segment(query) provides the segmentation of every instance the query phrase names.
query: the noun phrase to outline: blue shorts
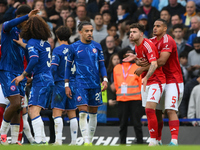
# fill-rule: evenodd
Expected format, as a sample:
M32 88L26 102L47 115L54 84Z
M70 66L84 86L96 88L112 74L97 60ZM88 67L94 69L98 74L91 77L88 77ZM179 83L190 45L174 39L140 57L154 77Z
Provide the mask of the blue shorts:
M25 92L26 80L27 82L26 78L20 82L19 83L18 87L17 85L16 87L15 82L11 83L12 80L18 76L22 74L13 73L8 71L2 71L1 69L0 74L0 81L2 88L3 93L5 97L7 97L20 94L20 96L24 97L25 96Z
M102 101L101 88L88 89L80 88L76 88L75 90L75 94L76 104L77 106L82 105L95 106L93 107L98 106L99 106L103 104Z
M64 82L62 81L57 81L59 82L55 82L55 86L53 90L53 93L51 106L52 110L54 108L65 110L72 110L76 109L75 101L72 99L70 99L66 96L65 91Z
M50 102L52 94L54 84L52 83L54 82L48 82L50 83L46 86L32 86L29 97L29 106L32 105L39 106L43 108L44 109L49 107Z

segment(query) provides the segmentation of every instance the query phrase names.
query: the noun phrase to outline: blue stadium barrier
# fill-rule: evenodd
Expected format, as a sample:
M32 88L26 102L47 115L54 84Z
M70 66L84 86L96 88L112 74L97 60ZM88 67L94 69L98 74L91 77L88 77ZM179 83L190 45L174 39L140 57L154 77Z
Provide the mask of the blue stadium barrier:
M200 118L195 118L193 119L179 119L180 122L189 122L196 121L200 121ZM117 118L107 118L107 122L110 121L119 121L119 119ZM45 121L49 121L49 118L45 117L42 117L42 120ZM64 121L69 121L69 118L68 117L64 117ZM169 120L170 119L165 119L167 118L163 119L164 122L168 122ZM147 121L147 119L141 119L141 121Z

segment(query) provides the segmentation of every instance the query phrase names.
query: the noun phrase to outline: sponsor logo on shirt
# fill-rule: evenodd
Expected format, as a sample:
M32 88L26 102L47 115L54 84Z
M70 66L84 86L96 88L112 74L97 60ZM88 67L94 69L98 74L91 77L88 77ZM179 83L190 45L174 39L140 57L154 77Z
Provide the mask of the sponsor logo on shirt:
M84 50L81 50L76 53L78 54Z

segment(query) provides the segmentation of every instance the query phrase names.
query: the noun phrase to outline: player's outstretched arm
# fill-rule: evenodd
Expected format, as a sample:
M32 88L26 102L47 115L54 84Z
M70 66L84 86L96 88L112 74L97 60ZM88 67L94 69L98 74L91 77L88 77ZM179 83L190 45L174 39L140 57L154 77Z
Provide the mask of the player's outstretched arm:
M136 59L137 58L135 54L131 53L127 53L126 56L128 56L121 61L127 62L130 62Z
M149 69L146 75L142 80L144 92L146 89L146 85L149 78L150 78L157 68L158 67L157 62L158 61L152 61Z

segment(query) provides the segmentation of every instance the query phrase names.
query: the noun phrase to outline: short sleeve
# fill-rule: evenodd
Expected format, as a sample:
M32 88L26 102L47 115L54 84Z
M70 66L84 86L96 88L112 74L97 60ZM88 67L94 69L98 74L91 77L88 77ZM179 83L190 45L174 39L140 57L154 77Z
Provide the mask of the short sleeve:
M156 61L157 60L156 57L156 51L157 51L156 47L152 44L145 42L144 43L145 51L147 58L150 64L152 61Z

